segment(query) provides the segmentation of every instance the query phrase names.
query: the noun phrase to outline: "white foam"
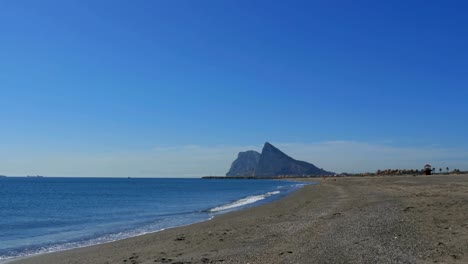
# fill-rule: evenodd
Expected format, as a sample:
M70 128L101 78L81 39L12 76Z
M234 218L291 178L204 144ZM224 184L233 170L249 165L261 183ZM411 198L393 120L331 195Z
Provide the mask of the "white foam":
M254 196L250 196L236 201L232 203L213 208L208 211L212 212L218 212L231 209L253 203L264 199L273 195L279 194L281 192L279 191L272 191L274 192L270 192L260 195Z
M206 220L210 220L214 217L209 215L209 217L198 219L194 221L189 221L192 219L187 219L187 221L180 222L175 224L171 222L163 222L162 225L158 222L147 225L131 230L107 234L95 238L71 242L53 244L40 247L33 249L29 249L14 255L0 255L0 264L6 264L19 258L30 257L30 256L61 251L107 243L123 239L161 231L170 228L187 225ZM174 219L166 219L165 220L171 221Z

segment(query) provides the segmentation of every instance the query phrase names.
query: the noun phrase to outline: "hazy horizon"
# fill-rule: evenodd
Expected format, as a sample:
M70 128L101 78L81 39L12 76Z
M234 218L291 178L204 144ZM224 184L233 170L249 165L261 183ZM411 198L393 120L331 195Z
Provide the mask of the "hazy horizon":
M10 167L0 160L0 165L4 172L0 171L1 175L21 176L32 175L63 177L184 177L221 176L225 174L240 151L252 150L261 151L263 145L251 146L213 146L209 147L192 145L167 147L156 147L151 149L130 151L126 152L121 151L90 155L85 152L77 153L57 153L39 158L31 157L22 157L16 161L10 158ZM380 169L422 169L424 165L428 163L445 171L446 167L452 169L468 170L468 151L461 149L449 149L438 146L420 147L397 147L389 145L347 141L331 141L313 144L281 143L272 143L293 158L309 162L321 168L338 173L346 172L351 173L374 172ZM25 169L15 171L14 168L23 166Z

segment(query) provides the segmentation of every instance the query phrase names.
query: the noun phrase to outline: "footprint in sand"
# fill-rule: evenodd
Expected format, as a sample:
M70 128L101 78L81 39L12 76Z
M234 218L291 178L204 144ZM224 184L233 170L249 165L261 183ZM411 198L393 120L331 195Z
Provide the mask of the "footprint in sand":
M402 211L406 212L412 209L414 209L414 207L413 207L409 206L411 207L407 207Z
M138 260L139 256L135 253L132 253L132 256L127 259L124 259L123 262L126 263L127 263L129 260L131 264L136 264L141 263Z
M173 260L169 258L160 258L155 260L154 261L154 262L165 263L169 263Z

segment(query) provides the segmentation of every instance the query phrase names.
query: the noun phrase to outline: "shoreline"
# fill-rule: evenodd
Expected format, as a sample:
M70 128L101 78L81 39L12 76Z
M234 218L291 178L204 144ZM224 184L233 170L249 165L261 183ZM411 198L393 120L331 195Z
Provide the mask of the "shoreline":
M231 208L223 209L212 211L207 210L206 213L211 212L212 215L207 214L207 219L201 220L186 224L166 227L161 229L127 237L115 240L92 244L88 244L76 247L61 249L61 250L46 252L42 252L24 256L16 257L9 259L0 260L0 264L15 263L28 259L38 257L45 255L59 253L85 248L98 246L111 243L115 243L123 240L135 238L142 236L150 235L172 229L190 226L196 224L210 221L222 215L228 214L247 209L252 208L281 200L298 191L309 184L316 184L319 182L299 182L294 180L280 179L281 181L304 183L299 187L293 187L289 190L281 194L278 191L278 197L270 195L273 191L255 196L266 196L253 202L241 205L237 205ZM215 209L225 207L231 205L244 199L254 197L254 195L245 197L230 203L223 204L211 209ZM271 201L263 201L271 197L272 197ZM259 180L265 180L264 178Z
M300 181L314 180L322 184L307 185L283 198L269 203L219 215L211 220L99 245L33 256L22 259L15 259L7 263L133 263L310 263L311 258L317 263L432 263L436 262L453 263L467 263L468 257L468 175L437 175L433 176L385 176L315 179L296 179Z

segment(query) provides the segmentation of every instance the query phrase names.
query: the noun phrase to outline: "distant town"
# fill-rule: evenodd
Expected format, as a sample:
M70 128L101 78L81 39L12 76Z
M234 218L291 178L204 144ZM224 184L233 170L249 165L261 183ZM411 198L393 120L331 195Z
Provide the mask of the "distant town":
M342 173L336 176L368 176L389 175L421 175L426 174L426 170L424 169L419 170L417 169L387 169L383 170L378 170L375 172L352 173ZM448 175L453 174L468 174L468 171L462 171L458 169L450 170L448 167L444 169L440 168L436 169L437 168L431 168L431 172L430 174Z

